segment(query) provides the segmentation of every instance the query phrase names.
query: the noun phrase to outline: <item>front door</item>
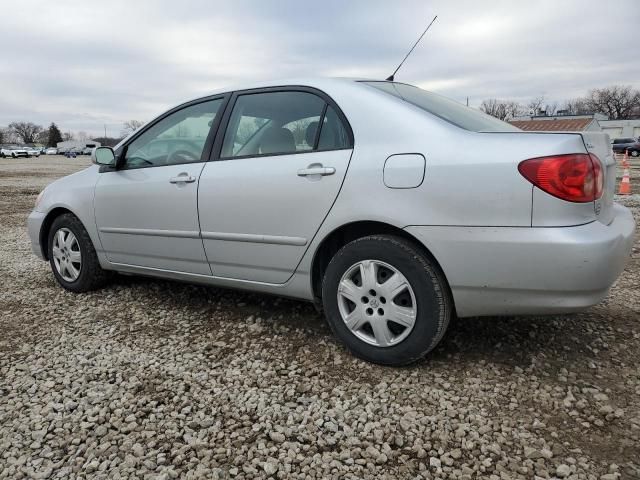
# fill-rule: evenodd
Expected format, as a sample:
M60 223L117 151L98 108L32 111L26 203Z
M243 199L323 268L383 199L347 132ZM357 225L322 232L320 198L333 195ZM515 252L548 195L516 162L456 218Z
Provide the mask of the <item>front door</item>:
M352 151L352 134L345 120L330 100L318 92L300 89L296 90L241 93L232 98L233 107L219 153L213 161L206 164L200 179L199 204L201 231L206 254L214 276L271 283L284 283L290 278L335 200L346 172Z
M216 127L216 116L223 103L222 97L189 105L172 112L150 126L126 146L124 163L119 169L101 172L95 191L95 216L101 243L110 262L156 269L211 275L211 271L205 256L199 230L197 197L198 181L204 165L204 157L208 155L205 146L211 143L212 128Z

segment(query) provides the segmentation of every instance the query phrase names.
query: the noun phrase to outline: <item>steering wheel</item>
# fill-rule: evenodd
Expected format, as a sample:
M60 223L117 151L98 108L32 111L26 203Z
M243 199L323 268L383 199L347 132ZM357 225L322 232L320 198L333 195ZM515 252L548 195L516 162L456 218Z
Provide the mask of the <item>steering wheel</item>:
M193 152L186 150L177 150L170 153L167 158L166 163L169 164L177 163L181 163L185 161L189 161L191 162L200 160L200 156L196 156Z

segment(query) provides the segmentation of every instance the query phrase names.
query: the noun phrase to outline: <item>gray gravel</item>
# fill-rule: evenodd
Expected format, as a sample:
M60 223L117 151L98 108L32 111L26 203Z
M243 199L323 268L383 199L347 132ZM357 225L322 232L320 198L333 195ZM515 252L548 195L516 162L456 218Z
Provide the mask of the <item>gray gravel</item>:
M636 243L631 264L602 304L574 316L456 320L439 348L423 363L404 369L382 368L355 359L335 341L324 321L308 304L278 298L132 277L120 277L104 290L77 296L57 287L47 265L31 255L24 223L38 190L52 179L83 167L87 159L68 160L57 157L17 161L0 160L0 394L0 479L39 478L336 478L434 478L487 479L546 478L614 480L640 478L640 245ZM624 198L640 221L640 198Z

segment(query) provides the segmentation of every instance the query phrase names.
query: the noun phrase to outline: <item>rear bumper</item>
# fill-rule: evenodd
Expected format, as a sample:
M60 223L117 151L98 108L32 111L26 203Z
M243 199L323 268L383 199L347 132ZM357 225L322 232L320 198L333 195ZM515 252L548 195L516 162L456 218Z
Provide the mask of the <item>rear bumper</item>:
M40 233L43 222L47 214L33 210L28 217L27 222L27 229L31 244L32 251L40 258L44 260L43 250L40 244Z
M447 278L452 291L457 313L461 317L496 315L564 313L581 310L598 303L603 299L628 262L634 239L635 223L631 212L623 206L614 205L614 219L608 226L598 222L572 227L524 228L496 227L446 227L412 226L405 229L424 243L440 264Z

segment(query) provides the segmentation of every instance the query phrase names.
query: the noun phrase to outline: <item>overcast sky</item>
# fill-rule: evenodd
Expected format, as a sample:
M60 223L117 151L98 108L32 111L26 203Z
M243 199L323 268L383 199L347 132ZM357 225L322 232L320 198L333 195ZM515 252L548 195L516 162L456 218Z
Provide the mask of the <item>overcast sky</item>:
M108 0L1 0L0 37L0 127L14 121L32 121L46 126L53 120L65 131L83 131L102 136L104 123L110 136L118 136L125 119L148 120L177 103L207 94L211 90L257 79L315 75L384 78L391 73L435 13L438 19L396 78L451 97L463 103L468 96L473 107L489 96L525 102L538 94L559 101L584 94L591 88L624 83L640 89L640 65L637 38L640 27L640 0L513 0L443 1L333 0L309 1L247 0Z

